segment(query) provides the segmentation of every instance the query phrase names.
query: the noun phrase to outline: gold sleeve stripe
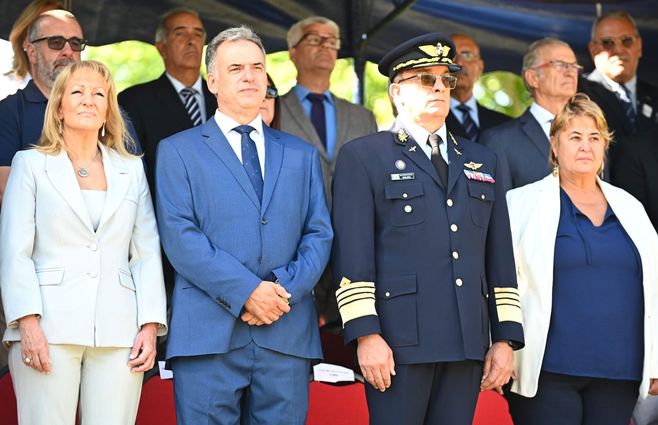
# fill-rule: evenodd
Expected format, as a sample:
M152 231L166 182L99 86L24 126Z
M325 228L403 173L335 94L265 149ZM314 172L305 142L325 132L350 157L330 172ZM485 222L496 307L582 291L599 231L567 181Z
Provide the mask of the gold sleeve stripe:
M505 299L497 299L496 301L496 305L513 305L519 307L517 308L521 308L521 304L519 300Z
M494 291L496 294L501 293L507 293L516 294L518 297L519 292L517 288L509 287L494 287Z
M370 315L377 315L375 307L375 287L374 282L351 282L344 277L341 282L341 287L336 291L336 295L339 311L344 325L351 320Z
M515 322L521 324L522 322L522 316L521 307L514 305L503 304L496 306L498 318L500 322L508 321Z

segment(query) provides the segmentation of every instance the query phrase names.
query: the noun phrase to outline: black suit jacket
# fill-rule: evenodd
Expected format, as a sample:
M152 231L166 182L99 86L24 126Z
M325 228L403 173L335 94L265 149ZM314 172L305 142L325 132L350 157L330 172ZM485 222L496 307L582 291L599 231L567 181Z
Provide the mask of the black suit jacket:
M617 151L617 160L612 167L612 180L613 184L622 188L638 199L643 205L654 227L658 230L658 130L655 126L651 131L639 134L620 145Z
M510 120L511 118L506 115L486 108L477 103L478 116L480 127L479 125L480 134L485 130L494 127ZM462 124L456 116L451 111L446 118L446 124L452 133L461 137L468 138Z
M480 143L493 149L507 160L509 174L506 180L511 182L511 188L519 187L540 180L551 172L549 161L550 144L548 138L528 108L519 118L507 122L501 125L483 132L480 137Z
M158 79L128 88L119 94L119 103L127 113L135 129L143 148L145 161L147 165L149 185L152 193L154 193L155 159L157 145L161 140L181 131L191 128L192 123L178 94L164 72ZM206 82L202 81L205 104L206 116L211 119L217 107L216 98L208 89Z

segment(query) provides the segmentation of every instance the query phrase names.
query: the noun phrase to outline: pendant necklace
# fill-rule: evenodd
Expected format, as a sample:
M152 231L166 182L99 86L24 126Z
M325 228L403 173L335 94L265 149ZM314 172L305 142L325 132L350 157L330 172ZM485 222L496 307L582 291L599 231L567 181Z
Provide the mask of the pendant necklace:
M82 167L77 164L76 162L71 159L72 162L78 169L77 173L80 177L85 178L89 176L89 170L88 172L89 167L91 167L96 160L98 156L100 153L99 149L96 154L90 163L86 167Z

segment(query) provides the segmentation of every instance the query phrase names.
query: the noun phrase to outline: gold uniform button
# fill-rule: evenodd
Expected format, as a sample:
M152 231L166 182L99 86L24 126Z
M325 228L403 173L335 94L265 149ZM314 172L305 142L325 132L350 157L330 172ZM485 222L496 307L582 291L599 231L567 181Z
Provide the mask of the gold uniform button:
M459 255L457 251L453 251L452 254L453 257L456 261L459 257Z
M453 232L457 232L458 230L458 226L456 224L452 224L450 227L451 231Z
M455 282L457 286L461 287L463 284L463 283L462 279L458 278Z
M453 205L454 204L452 199L447 199L446 204L447 202L448 207L452 207Z
M405 205L404 210L407 213L411 213L413 209L411 205Z
M407 193L403 193L402 196L404 199L408 198L408 194Z
M389 297L390 296L390 292L387 291L385 294L385 297Z
M485 196L483 193L481 196L482 201L483 200L485 200Z

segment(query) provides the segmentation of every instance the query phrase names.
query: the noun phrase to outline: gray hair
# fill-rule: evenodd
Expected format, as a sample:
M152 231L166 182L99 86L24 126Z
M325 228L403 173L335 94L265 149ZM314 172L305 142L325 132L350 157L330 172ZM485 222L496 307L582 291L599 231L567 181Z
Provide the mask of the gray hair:
M221 32L216 36L212 40L207 46L205 59L207 72L211 74L214 70L214 67L217 49L223 42L233 42L243 40L252 42L259 47L264 56L267 54L260 38L250 27L244 26L229 28Z
M301 20L291 26L287 33L287 43L289 49L295 47L300 41L303 36L303 31L305 27L316 23L329 25L334 30L336 37L340 37L340 28L334 21L328 18L320 16L312 16Z
M184 7L177 7L169 10L160 16L159 22L156 30L155 37L155 41L156 43L160 42L165 43L168 35L168 30L166 26L167 20L171 17L175 15L182 14L187 14L191 15L195 17L201 21L200 14L199 16L198 12L190 8ZM205 34L205 28L204 30L204 36Z
M599 24L603 21L607 19L622 19L627 21L633 26L636 36L640 36L637 25L633 17L626 11L619 10L606 13L599 16L594 20L591 30L591 41L595 41L596 35L596 30Z
M71 12L61 9L56 9L45 12L40 15L36 19L30 26L28 32L28 41L31 42L40 36L40 26L46 19L51 18L67 19L73 21L77 23L77 19Z
M546 47L553 46L563 46L571 49L568 43L553 37L545 37L530 44L523 58L522 73L523 81L526 87L531 92L529 93L534 94L534 89L530 87L525 77L525 71L526 71L540 65L539 61L541 60L540 50Z

